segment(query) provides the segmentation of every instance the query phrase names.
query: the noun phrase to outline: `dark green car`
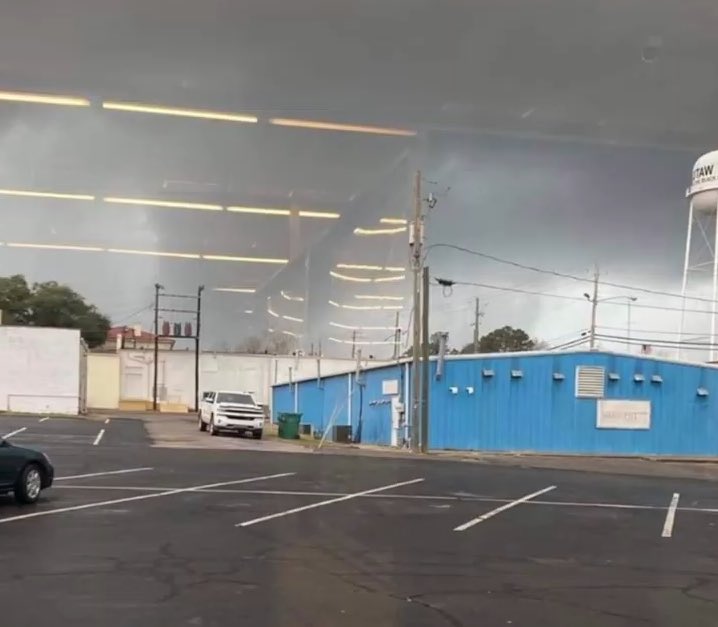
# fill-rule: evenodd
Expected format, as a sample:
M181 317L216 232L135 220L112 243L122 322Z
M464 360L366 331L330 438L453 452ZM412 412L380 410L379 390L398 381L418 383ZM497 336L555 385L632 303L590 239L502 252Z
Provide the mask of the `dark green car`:
M54 478L54 469L48 457L43 453L34 450L16 446L4 439L0 439L0 494L13 492L17 502L30 504L37 501L42 490L51 486Z

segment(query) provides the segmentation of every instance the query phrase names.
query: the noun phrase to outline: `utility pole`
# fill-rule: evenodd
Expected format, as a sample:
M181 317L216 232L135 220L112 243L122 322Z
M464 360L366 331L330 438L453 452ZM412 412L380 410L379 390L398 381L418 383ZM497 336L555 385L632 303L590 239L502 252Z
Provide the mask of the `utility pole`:
M419 449L419 431L421 392L420 354L421 342L421 322L422 318L421 303L422 248L423 226L421 188L421 172L417 170L414 179L413 199L414 203L414 219L412 225L410 242L411 250L413 277L413 332L412 355L412 403L410 441L412 448L416 453Z
M200 343L201 321L201 296L205 286L198 286L197 299L195 341L195 412L199 412L199 400L200 396L199 383L199 377Z
M153 410L158 410L158 387L159 341L160 337L195 341L195 355L194 402L196 412L199 407L199 372L201 316L201 297L205 286L199 286L196 295L161 293L165 288L157 282L155 288L154 331L154 360L153 368L154 372L153 389ZM195 316L195 326L193 334L191 322L186 323L184 333L182 333L182 322L174 322L174 331L160 334L159 317L159 312L166 312L172 314L182 314ZM165 299L184 299L196 301L196 309L174 308L160 307L160 298ZM166 325L171 324L165 320Z
M480 318L484 315L480 310L480 299L477 297L475 300L475 313L473 339L473 348L475 353L479 353L480 331Z
M401 330L399 325L400 321L400 315L397 310L395 317L394 347L393 359L398 360L400 356Z
M429 430L429 377L430 371L429 350L430 346L429 325L429 268L425 266L422 271L422 322L421 326L422 332L422 374L421 397L420 430L421 435L420 444L420 449L422 453L428 452Z
M153 411L157 411L158 389L158 370L159 348L159 297L160 291L164 287L156 282L155 287L154 325L154 341L153 378Z
M637 300L637 297L629 296L627 299L627 332L626 351L630 353L631 347L631 304Z
M596 325L599 283L599 270L597 265L594 272L593 293L590 300L592 305L590 333L590 350L594 350L595 348Z

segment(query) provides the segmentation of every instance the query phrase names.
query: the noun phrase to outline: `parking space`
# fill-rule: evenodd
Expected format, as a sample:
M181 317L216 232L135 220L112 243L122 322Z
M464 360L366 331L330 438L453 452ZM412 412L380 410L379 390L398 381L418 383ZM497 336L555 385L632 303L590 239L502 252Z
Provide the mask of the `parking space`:
M27 427L9 439L50 451L59 479L35 507L19 507L10 498L0 498L0 600L7 625L43 624L51 615L58 624L123 626L256 624L427 625L636 625L714 625L718 590L718 486L715 482L667 477L638 477L421 460L311 454L297 455L245 450L202 450L153 447L136 421L85 421L36 418L2 422L4 432ZM26 589L33 589L33 604L24 603ZM94 443L101 428L106 430L98 445Z
M65 417L33 416L1 416L0 421L0 435L18 445L46 449L73 449L94 446L140 446L149 444L148 437L141 421L110 417L93 420Z

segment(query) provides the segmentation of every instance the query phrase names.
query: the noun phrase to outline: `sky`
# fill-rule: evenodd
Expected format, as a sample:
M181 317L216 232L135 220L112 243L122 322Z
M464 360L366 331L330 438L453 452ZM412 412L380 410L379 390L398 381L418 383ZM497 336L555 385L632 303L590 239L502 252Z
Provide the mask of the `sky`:
M454 280L500 285L577 297L592 289L590 282L596 264L602 280L670 292L680 292L688 208L684 197L695 153L563 142L493 139L473 142L454 156L444 176L451 188L432 213L428 243L449 243L541 268L584 277L588 282L583 283L518 269L441 247L431 254L432 274ZM471 323L474 304L468 301L478 295L486 305L484 328L500 327L504 324L520 325L536 337L546 340L587 329L590 324L590 304L468 287L461 288L465 319ZM641 309L641 305L680 307L679 300L602 286L599 297L637 296L631 322L635 329L677 330L674 313ZM607 305L600 310L599 323L626 329L626 306ZM438 317L446 327L459 324L451 297L439 305ZM467 342L471 331L466 324L464 330L456 329L457 343ZM705 285L697 280L693 285L699 294Z
M204 347L225 351L273 328L307 350L320 344L327 354L349 355L354 331L366 354L389 355L396 308L404 332L412 319L407 234L400 222L412 216L412 173L421 168L423 190L438 200L427 218L428 263L433 277L558 295L549 297L457 284L450 290L432 289L431 329L450 332L450 343L458 348L471 339L475 297L480 299L482 333L509 323L550 344L576 338L590 326L590 305L583 298L597 264L601 280L633 286L638 290L601 286L598 319L604 334L627 335L627 297L634 297L631 314L632 337L678 337L680 299L641 291L679 292L687 221L685 190L695 158L714 147L716 87L710 61L718 52L716 7L701 0L681 4L643 0L620 6L608 0L578 3L567 0L414 3L410 20L402 0L363 3L350 9L320 0L293 3L211 0L203 3L150 1L68 0L61 11L51 0L37 0L8 8L0 25L0 92L56 94L87 100L81 108L0 99L0 260L3 275L23 273L32 281L56 280L69 284L118 323L151 326L153 287L158 281L171 293L193 293L203 284ZM256 118L255 123L120 111L105 106L115 102L238 114ZM585 279L579 281L514 267L437 245L449 244ZM360 129L322 130L275 124L278 118L358 125ZM115 197L202 204L202 209L106 201ZM2 189L89 195L84 200L3 194ZM706 335L710 317L695 312L685 316L688 332ZM15 244L88 247L93 251L19 247ZM227 211L231 207L275 209L275 215ZM698 296L709 294L703 278L692 286ZM377 266L384 269L342 269L341 265ZM147 253L181 253L184 259ZM380 309L356 309L367 302Z

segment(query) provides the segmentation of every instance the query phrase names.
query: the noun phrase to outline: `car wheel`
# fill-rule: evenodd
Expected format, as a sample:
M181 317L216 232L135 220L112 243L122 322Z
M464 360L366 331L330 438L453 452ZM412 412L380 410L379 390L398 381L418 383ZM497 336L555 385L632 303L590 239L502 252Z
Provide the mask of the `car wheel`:
M217 429L216 429L213 416L210 417L209 425L208 430L209 428L209 434L212 436L216 436L218 433Z
M42 486L42 475L40 467L36 464L29 464L23 468L18 479L14 492L16 500L21 503L28 504L36 503L40 495Z
M253 434L253 438L256 439L262 439L263 431L261 430L257 431L254 431Z
M199 431L204 432L206 432L207 428L207 426L203 421L201 415L199 415L198 418L198 425Z

